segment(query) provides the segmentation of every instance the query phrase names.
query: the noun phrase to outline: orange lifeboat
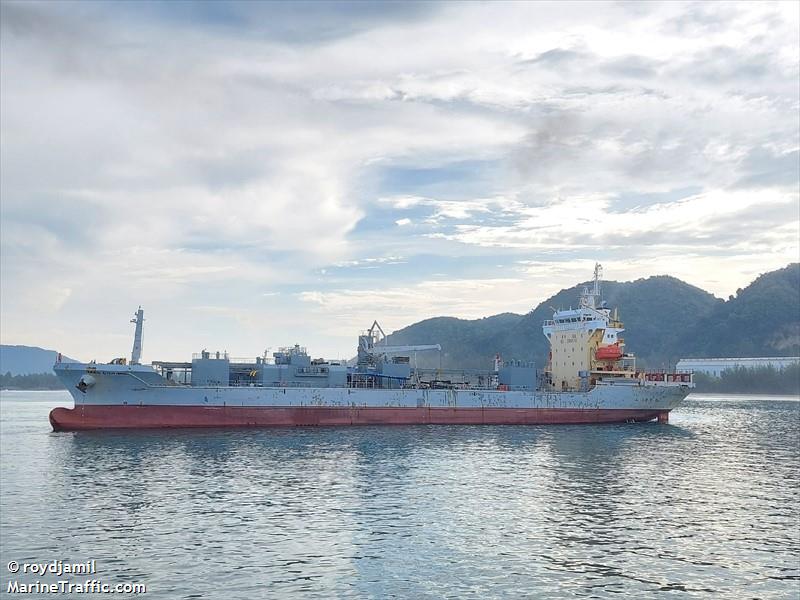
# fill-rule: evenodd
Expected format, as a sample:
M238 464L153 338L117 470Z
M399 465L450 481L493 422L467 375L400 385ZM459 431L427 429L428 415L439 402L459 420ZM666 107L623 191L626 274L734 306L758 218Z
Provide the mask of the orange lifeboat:
M600 347L596 350L596 360L611 360L615 361L620 359L623 355L621 348L616 344Z

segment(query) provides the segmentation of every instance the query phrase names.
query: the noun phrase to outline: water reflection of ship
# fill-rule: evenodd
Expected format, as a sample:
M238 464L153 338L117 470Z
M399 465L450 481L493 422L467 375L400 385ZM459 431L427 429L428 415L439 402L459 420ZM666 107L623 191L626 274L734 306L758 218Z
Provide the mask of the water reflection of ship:
M659 537L660 521L669 520L670 498L674 483L662 481L663 460L673 461L676 453L675 445L696 437L685 429L673 426L655 428L647 426L627 427L610 425L602 428L586 429L586 435L575 436L566 428L549 428L544 443L552 455L549 472L549 493L538 506L536 518L547 532L541 557L548 569L565 573L592 573L598 578L597 589L607 586L618 591L621 583L630 579L646 585L661 585L662 578L650 568L656 544L651 547L643 543L648 537L640 531L632 532L630 527L652 528L654 536ZM630 556L618 556L618 549L628 547L630 538L637 540L636 546L629 549ZM653 502L642 504L644 489L651 489ZM604 548L617 548L616 554L610 556ZM658 448L669 449L664 457Z

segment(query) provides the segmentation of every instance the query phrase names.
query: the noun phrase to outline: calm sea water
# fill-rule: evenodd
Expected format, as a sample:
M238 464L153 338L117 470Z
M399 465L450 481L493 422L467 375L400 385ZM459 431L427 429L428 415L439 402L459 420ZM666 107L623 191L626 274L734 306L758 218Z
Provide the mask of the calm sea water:
M7 562L97 561L96 579L112 584L134 582L147 584L146 598L364 597L368 598L635 597L799 598L800 594L800 402L790 398L694 396L672 415L671 425L646 424L525 427L396 427L52 433L46 417L51 407L72 404L66 392L3 392L0 398L0 584L5 595L9 582L58 581L72 576L9 575Z

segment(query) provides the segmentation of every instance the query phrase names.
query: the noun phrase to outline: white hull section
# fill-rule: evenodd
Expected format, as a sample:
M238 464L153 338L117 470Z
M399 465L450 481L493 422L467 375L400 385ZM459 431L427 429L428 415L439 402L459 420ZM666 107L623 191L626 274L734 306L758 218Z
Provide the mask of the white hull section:
M87 365L63 362L54 369L73 397L76 405L107 405L238 407L260 407L399 408L498 408L523 409L609 409L670 411L690 393L690 386L648 382L598 384L587 392L509 391L481 389L389 389L286 387L203 387L164 385L164 380L148 366ZM92 384L83 392L76 387L85 374Z

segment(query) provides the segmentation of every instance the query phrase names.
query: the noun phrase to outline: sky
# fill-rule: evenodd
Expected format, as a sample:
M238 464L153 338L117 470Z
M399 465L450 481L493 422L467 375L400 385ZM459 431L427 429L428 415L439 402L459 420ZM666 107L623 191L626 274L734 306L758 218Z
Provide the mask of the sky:
M725 298L763 273L800 260L800 6L796 2L704 3L511 3L4 2L0 3L0 341L57 349L74 358L104 360L130 354L133 330L129 320L139 304L145 309L144 360L184 360L204 347L246 357L298 342L314 356L352 357L358 333L377 319L387 332L436 315L477 318L504 312L526 312L555 292L589 279L595 262L603 263L606 279L622 281L666 273Z

